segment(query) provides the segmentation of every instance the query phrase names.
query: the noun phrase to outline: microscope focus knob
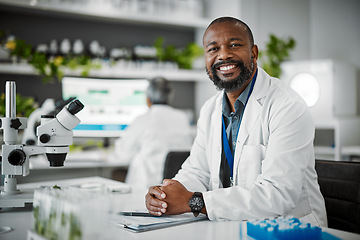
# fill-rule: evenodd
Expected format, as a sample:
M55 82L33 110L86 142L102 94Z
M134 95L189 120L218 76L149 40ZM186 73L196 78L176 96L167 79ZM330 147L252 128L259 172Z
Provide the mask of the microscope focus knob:
M44 144L49 142L51 138L52 137L48 134L42 134L39 139L41 143L45 143Z
M20 149L16 149L12 151L11 151L8 156L8 162L12 165L17 166L21 166L26 160L26 156L25 152Z
M12 119L11 122L10 127L15 129L18 130L22 124L18 118L14 119Z

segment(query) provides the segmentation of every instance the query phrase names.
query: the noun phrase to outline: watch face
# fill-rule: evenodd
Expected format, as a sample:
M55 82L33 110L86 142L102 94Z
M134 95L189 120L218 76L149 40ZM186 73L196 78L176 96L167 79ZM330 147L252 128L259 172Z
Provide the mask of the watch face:
M201 208L202 210L204 203L203 205L203 201L201 197L193 197L190 201L190 207L192 211L201 211Z

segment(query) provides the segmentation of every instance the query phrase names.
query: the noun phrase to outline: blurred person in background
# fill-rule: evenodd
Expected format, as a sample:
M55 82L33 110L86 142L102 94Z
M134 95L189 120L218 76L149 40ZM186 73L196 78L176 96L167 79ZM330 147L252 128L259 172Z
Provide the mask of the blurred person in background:
M145 114L137 118L126 130L124 135L115 141L115 155L118 160L129 164L129 167L126 176L125 182L134 187L138 187L147 188L153 185L159 184L163 181L164 162L169 151L190 150L193 141L190 129L190 120L186 113L182 111L169 106L173 90L166 79L159 77L150 80L146 93L147 97L147 104L150 110Z

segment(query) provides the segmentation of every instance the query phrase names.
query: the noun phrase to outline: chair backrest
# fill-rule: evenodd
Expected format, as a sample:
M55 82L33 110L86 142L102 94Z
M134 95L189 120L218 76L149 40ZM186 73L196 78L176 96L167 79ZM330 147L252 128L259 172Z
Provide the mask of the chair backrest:
M360 233L360 162L329 161L321 160L316 160L315 168L317 172L321 192L325 199L326 211L327 211L328 225L331 228L357 233Z
M164 179L170 179L174 177L181 167L182 164L187 158L190 154L190 152L188 151L172 151L168 153L165 161L164 172Z

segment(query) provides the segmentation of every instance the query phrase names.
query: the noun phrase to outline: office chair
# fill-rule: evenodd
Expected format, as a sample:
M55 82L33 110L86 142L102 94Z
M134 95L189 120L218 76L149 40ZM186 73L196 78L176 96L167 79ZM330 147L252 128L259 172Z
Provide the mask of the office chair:
M320 160L316 160L315 166L318 176L318 180L321 192L325 199L328 223L328 227L332 228L356 233L360 233L360 162L330 161Z
M164 179L170 179L174 177L177 173L181 167L182 164L187 158L190 154L190 152L188 151L170 151L167 155L165 162L164 171Z

